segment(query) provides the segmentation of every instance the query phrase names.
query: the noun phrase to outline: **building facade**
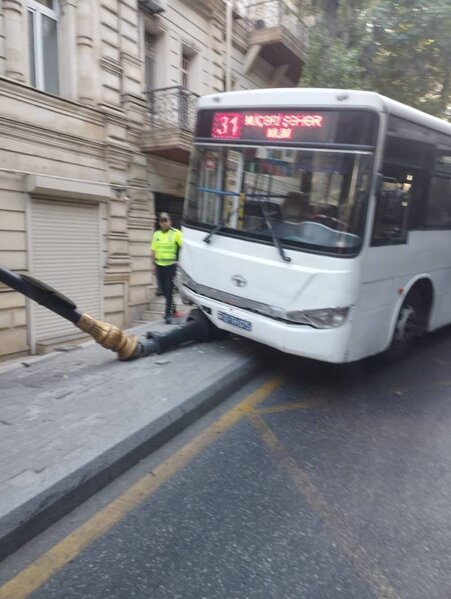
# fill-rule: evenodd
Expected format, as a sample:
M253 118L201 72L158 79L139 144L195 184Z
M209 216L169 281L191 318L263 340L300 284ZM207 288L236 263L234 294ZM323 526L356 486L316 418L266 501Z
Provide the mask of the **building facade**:
M123 327L136 319L152 297L155 285L150 273L149 241L155 222L155 214L164 209L172 213L177 225L180 221L189 153L193 134L197 96L225 89L227 82L232 89L297 85L305 58L306 30L289 0L235 2L234 6L221 0L0 0L0 264L17 272L29 274L53 286L75 301L83 311ZM46 351L52 345L75 338L77 332L72 325L0 284L0 358Z

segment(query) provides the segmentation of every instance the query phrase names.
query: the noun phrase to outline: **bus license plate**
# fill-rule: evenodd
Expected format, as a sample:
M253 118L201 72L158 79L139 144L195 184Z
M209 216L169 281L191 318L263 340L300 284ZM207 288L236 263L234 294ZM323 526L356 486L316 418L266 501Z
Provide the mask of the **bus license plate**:
M219 319L228 324L246 331L251 331L252 327L251 322L231 315L227 313L222 312L218 312L217 316Z

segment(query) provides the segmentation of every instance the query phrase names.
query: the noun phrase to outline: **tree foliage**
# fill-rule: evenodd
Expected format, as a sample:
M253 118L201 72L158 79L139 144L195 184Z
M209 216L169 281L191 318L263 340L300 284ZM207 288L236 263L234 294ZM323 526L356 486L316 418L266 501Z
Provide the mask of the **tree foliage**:
M435 0L430 4L422 0L309 0L308 4L302 3L304 14L315 15L315 24L310 30L310 42L309 53L300 86L355 88L373 90L441 117L446 116L451 103L451 2L447 0Z

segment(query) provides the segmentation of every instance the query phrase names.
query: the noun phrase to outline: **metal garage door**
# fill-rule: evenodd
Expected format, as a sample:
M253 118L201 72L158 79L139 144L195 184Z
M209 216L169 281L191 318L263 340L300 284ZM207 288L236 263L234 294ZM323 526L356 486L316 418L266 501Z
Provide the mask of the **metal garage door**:
M57 289L72 299L82 311L96 317L101 317L101 274L100 251L99 214L98 205L67 203L52 201L36 201L32 201L31 220L32 267L32 275ZM33 305L34 334L36 342L74 335L77 331L71 323L38 305Z

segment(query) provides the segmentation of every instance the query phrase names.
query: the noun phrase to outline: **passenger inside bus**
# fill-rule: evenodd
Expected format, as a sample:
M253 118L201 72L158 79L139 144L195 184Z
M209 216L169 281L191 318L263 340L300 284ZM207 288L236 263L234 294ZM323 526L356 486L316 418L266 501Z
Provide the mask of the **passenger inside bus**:
M304 192L289 192L281 206L281 216L284 221L290 223L298 223L303 221L309 217L310 209L309 198Z

